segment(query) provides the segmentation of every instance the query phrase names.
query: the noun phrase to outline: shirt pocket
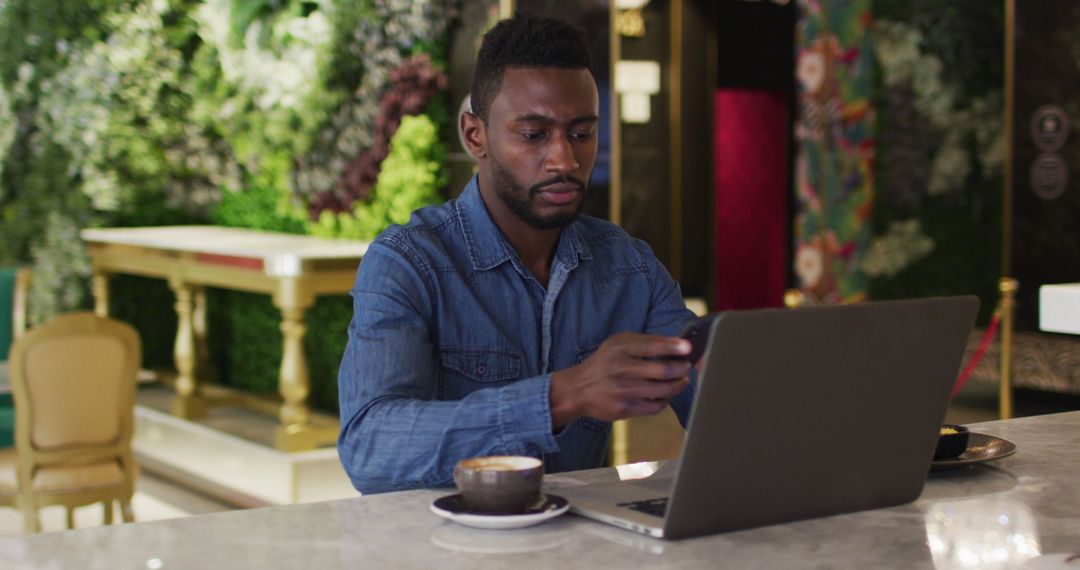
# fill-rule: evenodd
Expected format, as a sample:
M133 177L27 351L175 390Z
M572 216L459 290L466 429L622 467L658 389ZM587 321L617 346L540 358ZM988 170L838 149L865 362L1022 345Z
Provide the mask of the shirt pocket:
M442 397L450 400L459 399L479 389L504 385L520 377L522 362L522 355L520 351L508 348L492 348L449 346L443 346L440 350L441 359Z

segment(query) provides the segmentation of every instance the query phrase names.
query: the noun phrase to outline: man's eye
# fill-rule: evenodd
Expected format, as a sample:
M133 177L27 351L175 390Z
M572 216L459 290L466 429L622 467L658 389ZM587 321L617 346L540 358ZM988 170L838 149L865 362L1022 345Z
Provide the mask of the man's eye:
M545 134L541 132L527 131L523 131L519 134L527 141L537 141L542 139Z
M586 140L590 138L594 135L594 131L573 131L569 134L571 138L577 140Z

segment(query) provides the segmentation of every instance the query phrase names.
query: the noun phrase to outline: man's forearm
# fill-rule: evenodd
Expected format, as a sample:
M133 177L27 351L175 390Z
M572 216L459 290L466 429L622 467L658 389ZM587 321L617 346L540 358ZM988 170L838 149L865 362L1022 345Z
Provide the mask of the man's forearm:
M556 451L557 446L551 433L548 403L548 376L519 380L501 388L476 391L460 401L430 401L387 396L378 399L359 409L353 418L344 418L339 448L343 465L358 490L367 493L453 485L452 471L455 464L463 458L481 455L519 455Z

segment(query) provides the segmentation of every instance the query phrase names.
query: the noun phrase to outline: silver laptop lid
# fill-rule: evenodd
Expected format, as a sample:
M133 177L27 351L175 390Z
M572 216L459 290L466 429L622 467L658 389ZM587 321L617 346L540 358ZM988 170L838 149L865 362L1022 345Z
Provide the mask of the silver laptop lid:
M968 296L728 313L719 314L713 324L676 479L664 521L664 537L680 538L907 503L918 497L925 482L948 401L979 304L975 296Z

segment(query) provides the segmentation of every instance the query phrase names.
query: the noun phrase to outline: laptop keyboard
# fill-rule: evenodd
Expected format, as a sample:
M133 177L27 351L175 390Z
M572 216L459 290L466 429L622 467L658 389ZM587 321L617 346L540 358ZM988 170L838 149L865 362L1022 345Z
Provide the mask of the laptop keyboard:
M668 497L660 497L662 498L634 501L633 502L619 503L617 506L628 508L632 510L663 518L664 517L668 501Z

